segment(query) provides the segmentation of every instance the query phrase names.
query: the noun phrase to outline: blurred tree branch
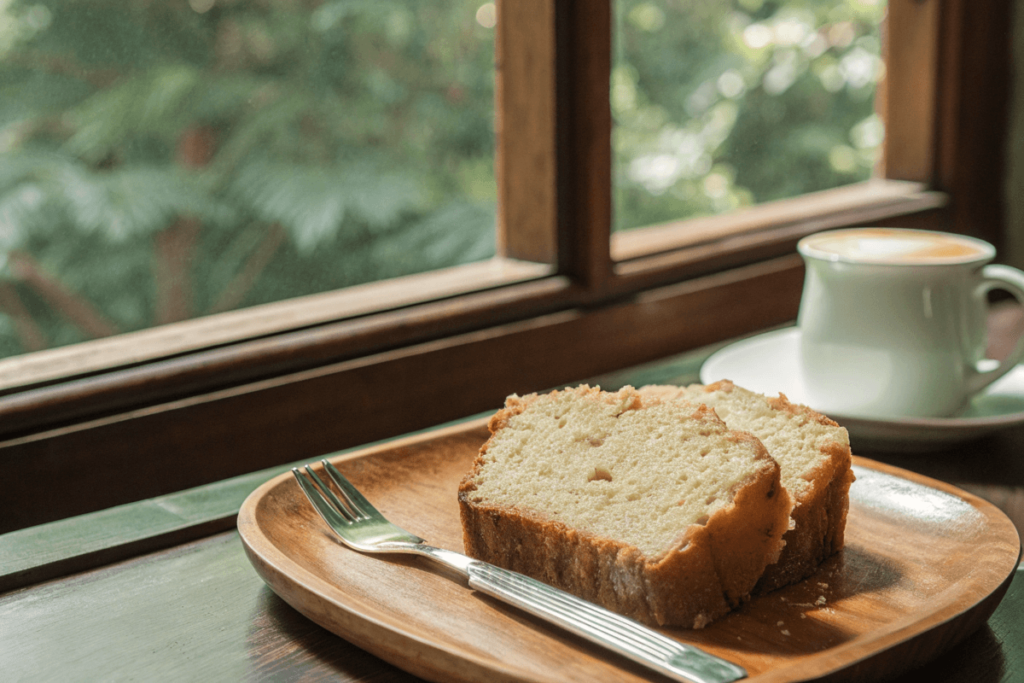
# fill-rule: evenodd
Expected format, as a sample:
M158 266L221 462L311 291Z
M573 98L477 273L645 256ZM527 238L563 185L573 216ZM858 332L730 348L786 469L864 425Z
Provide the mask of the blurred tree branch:
M76 61L67 54L58 55L32 51L15 52L5 56L4 60L8 65L33 68L47 73L68 76L84 81L99 89L107 88L114 84L122 76L122 72L112 67L92 68L87 67Z
M155 324L163 324L180 321L193 317L193 293L191 269L203 224L197 219L190 217L181 217L156 235L154 247L154 275L157 293L155 317ZM175 158L178 165L188 169L198 169L207 166L215 154L217 137L215 130L208 126L198 126L184 131L178 141Z
M46 272L40 264L28 253L16 251L8 255L11 270L16 278L40 294L54 310L67 319L89 338L96 338L109 336L119 333L118 328L84 297L70 290L55 277Z
M287 233L278 222L270 226L255 249L249 256L242 268L224 288L213 305L208 312L212 314L230 310L240 305L257 280L259 276L271 261L274 255L287 238Z
M49 344L42 330L23 303L15 287L11 283L3 282L0 286L0 309L11 318L14 324L18 339L25 351L37 351L47 348Z
M180 218L156 235L154 242L154 278L156 285L156 296L154 324L163 324L180 321L192 317L193 290L191 285L190 268L202 226L198 220L187 218Z

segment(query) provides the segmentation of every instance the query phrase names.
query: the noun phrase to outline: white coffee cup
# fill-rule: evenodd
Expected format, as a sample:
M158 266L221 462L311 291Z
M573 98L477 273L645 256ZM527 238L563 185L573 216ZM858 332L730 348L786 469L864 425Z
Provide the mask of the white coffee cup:
M943 417L955 414L977 393L1013 368L1024 355L1024 339L1003 362L985 359L987 295L993 289L1007 290L1024 306L1024 272L1003 265L986 265L995 257L995 248L983 240L940 232L886 228L856 228L819 233L802 239L797 247L806 264L805 284L799 311L800 362L807 403L824 414L865 418Z

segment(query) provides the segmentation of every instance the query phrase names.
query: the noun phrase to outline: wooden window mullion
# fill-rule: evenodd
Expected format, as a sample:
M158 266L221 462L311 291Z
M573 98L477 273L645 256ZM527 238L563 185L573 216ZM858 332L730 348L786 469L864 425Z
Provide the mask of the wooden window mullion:
M496 49L497 57L496 117L497 141L496 169L499 187L498 253L504 257L555 264L581 288L583 298L595 298L604 293L612 273L609 241L611 229L611 115L608 89L611 64L611 0L597 0L585 3L568 0L508 0L499 3Z
M496 146L495 171L498 187L498 254L502 257L553 264L557 261L557 217L555 127L555 0L506 0L498 2L498 21L496 27L496 91L495 114Z
M883 150L883 176L892 179L930 183L934 180L938 49L940 10L938 0L890 0L883 30L883 54L886 64L886 75L878 89L878 110L887 127Z
M557 4L558 149L559 235L559 270L571 277L584 288L584 298L596 298L606 293L613 281L610 242L612 215L612 119L609 94L612 53L612 0L591 0L587 2L560 0Z

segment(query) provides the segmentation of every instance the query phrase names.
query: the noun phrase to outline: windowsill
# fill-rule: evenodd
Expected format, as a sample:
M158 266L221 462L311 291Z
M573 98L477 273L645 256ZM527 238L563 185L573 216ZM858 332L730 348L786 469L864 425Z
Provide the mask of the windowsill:
M882 179L875 180L763 204L724 215L673 222L615 233L611 237L611 254L617 275L627 277L662 270L675 270L739 252L764 253L782 243L788 251L800 237L825 229L875 223L898 216L942 208L949 202L945 193L929 191L923 183Z
M20 389L127 367L239 342L397 309L465 294L538 279L552 274L553 268L545 264L496 258L485 261L350 287L346 289L291 299L218 314L0 360L0 395Z

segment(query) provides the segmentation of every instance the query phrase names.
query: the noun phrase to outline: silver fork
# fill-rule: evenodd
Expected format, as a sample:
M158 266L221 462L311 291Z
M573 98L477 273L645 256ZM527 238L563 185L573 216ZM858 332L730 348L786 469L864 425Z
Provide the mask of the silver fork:
M676 680L697 683L726 683L747 677L743 668L698 649L666 637L634 621L528 577L448 550L427 545L423 539L402 529L385 519L341 473L326 460L321 460L324 470L342 495L340 499L307 464L305 477L297 467L291 470L305 494L324 520L348 547L367 553L407 553L424 555L456 571L467 578L470 587L513 605Z

